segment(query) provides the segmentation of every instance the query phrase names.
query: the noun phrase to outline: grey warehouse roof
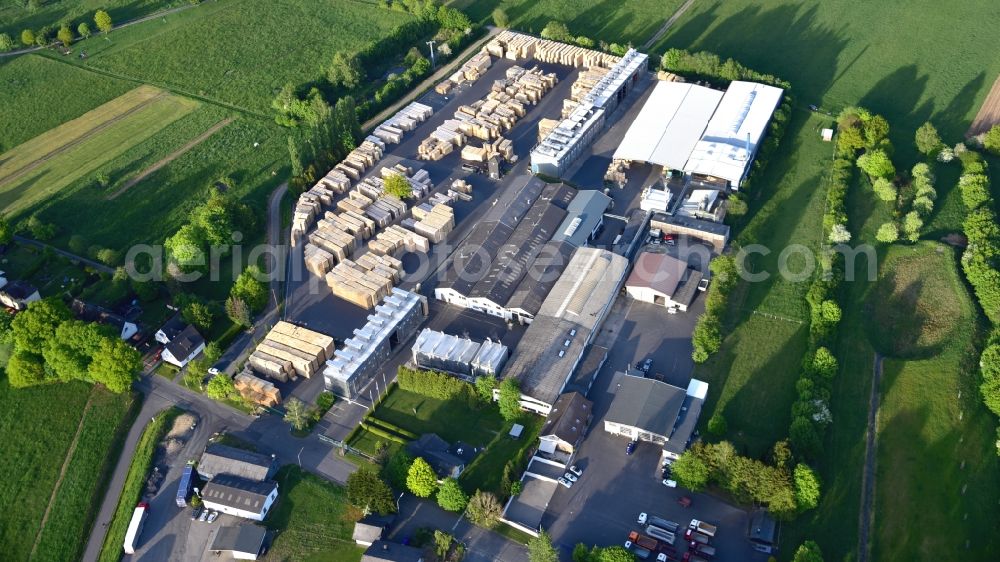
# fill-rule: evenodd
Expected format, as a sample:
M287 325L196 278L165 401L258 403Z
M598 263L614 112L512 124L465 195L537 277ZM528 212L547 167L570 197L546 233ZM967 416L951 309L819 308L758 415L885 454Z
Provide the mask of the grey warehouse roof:
M373 543L365 552L361 559L361 562L420 562L423 558L423 552L419 549L409 546L392 542L379 540Z
M217 443L208 445L199 462L198 473L211 477L222 474L227 474L258 481L268 478L272 468L273 460L270 456Z
M592 248L579 248L544 302L518 345L504 376L520 380L522 393L547 404L553 404L563 389L594 330L615 297L629 262L623 257L604 250Z
M216 551L230 551L258 555L261 549L266 535L266 528L249 524L243 524L235 526L224 526L219 529L209 550Z
M273 481L254 481L230 475L219 475L214 478L203 488L202 493L204 500L223 505L229 507L258 513L263 509L265 500L275 489L278 485Z
M513 310L522 310L534 316L538 314L542 304L570 260L575 249L573 245L566 241L550 241L541 248L531 265L507 303L507 308Z
M659 381L618 373L616 377L618 385L612 404L604 419L605 421L638 428L651 433L669 438L672 432L686 397L686 390Z
M589 235L603 219L603 215L611 203L611 198L599 191L593 190L580 190L567 209L567 215L552 238L555 241L567 241L578 247L586 245Z

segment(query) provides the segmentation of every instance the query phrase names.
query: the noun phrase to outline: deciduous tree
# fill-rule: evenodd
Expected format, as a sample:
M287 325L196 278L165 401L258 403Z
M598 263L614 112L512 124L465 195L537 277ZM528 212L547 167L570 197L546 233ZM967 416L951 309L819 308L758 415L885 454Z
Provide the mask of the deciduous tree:
M36 38L34 31L30 29L23 29L20 36L22 44L27 47L34 46Z
M700 491L707 485L710 477L710 473L709 466L691 450L687 450L672 465L672 473L678 484L693 491Z
M77 32L81 38L86 39L91 37L92 33L89 24L86 22L81 22L77 28Z
M510 24L509 16L506 11L498 7L493 10L492 14L492 18L494 23L496 27L503 28L508 28Z
M513 421L519 418L521 414L520 398L521 396L520 389L517 381L512 378L507 378L502 381L499 388L499 394L498 403L501 416L508 421Z
M873 191L880 200L887 202L894 202L897 198L897 190L892 181L886 178L877 178L873 183Z
M899 237L899 230L897 226L894 222L886 222L880 226L876 233L876 240L882 243L890 244L896 242Z
M103 337L98 347L89 366L89 376L94 382L101 383L112 392L121 393L127 392L140 371L142 364L141 354L134 348L116 337Z
M364 78L364 71L358 58L356 55L346 55L341 52L337 52L334 56L330 64L327 69L327 79L332 85L344 88L350 90L356 88Z
M920 152L930 157L935 157L944 145L939 135L937 130L932 123L927 122L917 129L915 136L915 142L917 147Z
M57 38L65 47L69 47L72 43L74 39L74 35L72 31L68 25L62 25L57 33Z
M993 126L984 136L983 145L986 150L996 155L1000 155L1000 124Z
M394 196L400 199L406 199L412 197L412 187L407 179L402 174L393 174L384 180L384 189L387 194Z
M0 52L6 52L10 51L14 49L14 41L9 34L5 33L0 33Z
M206 390L206 395L215 400L225 400L233 398L238 394L232 379L227 375L221 374L212 377L209 381Z
M497 386L497 381L495 376L491 375L485 375L478 377L475 381L475 386L477 394L483 403L489 403L493 401L493 391Z
M795 501L799 510L803 511L816 508L819 504L821 493L821 486L819 478L813 470L807 465L803 464L799 464L795 466L793 477L794 479L795 497Z
M493 526L502 514L502 505L493 493L477 490L470 499L466 511L466 515L470 521L477 525L488 528Z
M66 305L58 298L49 298L30 303L27 309L17 314L12 322L13 339L17 348L35 353L40 353L55 335L57 327L63 322L72 318L72 314Z
M105 10L98 10L94 16L94 20L97 27L102 33L107 34L113 29L113 24L111 16Z
M867 174L873 178L882 178L891 179L895 174L895 168L887 153L881 149L873 149L866 152L858 158L857 165Z
M230 293L230 296L244 301L253 313L263 309L267 303L268 297L268 293L267 284L262 280L265 276L257 265L251 264L241 273L234 283Z
M22 388L32 386L46 382L47 377L44 360L40 354L33 353L23 349L19 349L10 356L6 368L6 372L11 386L18 388Z
M532 537L527 544L529 559L530 562L558 562L558 554L552 543L551 539L547 532L543 529L536 537Z
M818 544L810 540L804 542L796 551L793 557L793 562L823 562L823 556Z

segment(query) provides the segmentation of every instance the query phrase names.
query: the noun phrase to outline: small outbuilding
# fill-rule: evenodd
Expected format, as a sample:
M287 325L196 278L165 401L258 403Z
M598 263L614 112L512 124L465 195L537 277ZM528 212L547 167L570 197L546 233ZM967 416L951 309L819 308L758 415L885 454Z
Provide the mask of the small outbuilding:
M211 543L210 550L216 553L225 553L238 560L257 560L262 550L266 536L266 528L250 524L243 524L234 526L224 526L219 529Z
M375 542L366 550L361 559L361 562L423 562L424 558L421 550L410 546L387 541L380 540Z
M353 539L358 545L367 547L382 539L386 531L392 524L395 518L392 515L382 516L375 514L370 514L355 523L353 534Z

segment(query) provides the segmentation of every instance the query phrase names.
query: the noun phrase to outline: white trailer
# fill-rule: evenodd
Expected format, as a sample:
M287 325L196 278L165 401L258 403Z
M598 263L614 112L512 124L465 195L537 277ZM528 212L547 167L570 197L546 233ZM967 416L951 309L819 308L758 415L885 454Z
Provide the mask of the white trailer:
M128 527L123 546L125 554L134 554L136 545L138 538L141 534L145 520L148 515L149 505L144 502L140 502L134 510L133 515Z

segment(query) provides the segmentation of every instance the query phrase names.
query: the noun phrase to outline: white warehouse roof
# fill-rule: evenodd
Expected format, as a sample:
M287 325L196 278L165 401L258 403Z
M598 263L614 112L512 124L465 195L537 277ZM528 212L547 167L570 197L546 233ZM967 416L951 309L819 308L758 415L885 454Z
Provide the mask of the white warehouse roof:
M760 141L766 131L770 119L781 98L783 89L752 82L733 81L723 96L701 138L696 144L684 168L685 172L705 175L725 179L738 185L744 176Z
M684 169L690 155L704 132L723 97L723 92L694 84L660 81L656 86L628 130L621 144L613 155L615 159L646 162L678 170Z

